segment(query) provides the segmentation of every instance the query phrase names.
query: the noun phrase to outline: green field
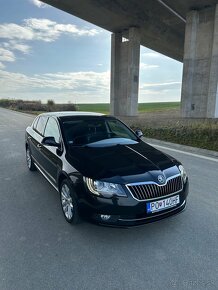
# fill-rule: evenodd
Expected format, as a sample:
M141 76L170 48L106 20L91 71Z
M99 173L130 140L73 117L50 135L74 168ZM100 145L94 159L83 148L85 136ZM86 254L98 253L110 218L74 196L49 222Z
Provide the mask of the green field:
M179 109L180 105L180 102L161 102L159 103L139 103L138 108L139 112L141 113L145 112L162 111L171 109ZM105 113L105 114L109 113L109 104L104 103L100 103L98 104L77 104L77 107L79 111L87 111L94 112Z
M145 112L150 112L159 111L170 110L179 109L180 107L180 102L161 102L157 103L139 103L138 108L138 110L140 113Z
M36 114L41 112L52 111L73 111L75 110L91 112L97 112L101 113L108 114L110 110L110 103L81 104L62 104L56 103L52 100L49 100L46 105L40 101L36 101L8 99L0 99L0 107L3 107L15 110ZM157 103L138 103L138 109L139 113L154 112L158 112L156 111L163 112L169 110L178 110L180 106L180 102L161 102Z

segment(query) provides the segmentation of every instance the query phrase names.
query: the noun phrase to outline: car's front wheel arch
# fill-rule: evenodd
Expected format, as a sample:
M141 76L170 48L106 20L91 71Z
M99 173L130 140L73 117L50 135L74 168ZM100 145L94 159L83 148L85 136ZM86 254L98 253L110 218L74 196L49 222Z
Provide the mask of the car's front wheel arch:
M36 167L33 161L30 148L28 144L26 142L26 158L28 169L31 171L36 171Z
M62 182L66 179L67 180L71 183L71 187L73 187L73 185L69 177L66 172L62 171L60 172L59 172L57 180L58 182L57 181L59 191L60 191Z
M62 180L59 186L59 188L61 203L62 210L64 214L65 218L69 223L74 224L78 224L80 221L79 210L77 196L72 186L72 182L64 175L62 178Z

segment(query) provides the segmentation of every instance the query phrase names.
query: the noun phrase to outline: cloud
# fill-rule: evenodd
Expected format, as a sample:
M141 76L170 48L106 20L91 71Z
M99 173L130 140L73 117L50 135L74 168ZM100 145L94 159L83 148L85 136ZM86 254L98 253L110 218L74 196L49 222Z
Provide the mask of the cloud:
M157 58L165 57L165 56L159 53L155 52L144 52L143 54L142 52L142 57Z
M46 7L46 4L41 2L42 1L36 0L30 0L30 2L31 2L36 6L40 8L42 8Z
M83 93L93 95L99 94L103 96L105 92L109 92L110 79L110 75L109 71L100 73L91 71L87 72L75 72L63 73L61 72L56 74L52 73L30 76L24 74L18 73L13 73L1 70L0 71L0 82L1 92L6 92L10 94L14 92L21 91L33 91L31 90L44 91L49 90L54 92L58 91L70 91L73 93L78 92L81 94Z
M41 99L45 101L49 99L53 99L57 102L66 102L70 101L79 103L81 102L85 103L90 102L96 103L97 102L109 102L109 97L110 75L109 71L98 73L93 71L81 72L73 72L65 73L61 72L57 73L37 74L31 76L19 73L13 73L6 71L0 69L0 98L5 98L12 97L10 98L35 99Z
M164 82L148 83L144 83L140 85L139 92L139 102L153 102L180 101L181 95L181 81L180 81L169 80Z
M110 71L100 72L89 71L71 72L63 72L28 75L25 74L8 72L0 69L0 84L1 90L0 97L9 97L27 99L41 99L45 101L48 99L53 99L57 102L66 102L70 101L79 103L81 102L85 103L94 102L109 102L110 76ZM176 101L180 99L181 82L170 80L169 81L156 83L145 83L140 86L139 95L139 99L141 102L166 101Z
M20 40L24 41L38 40L46 42L51 42L57 40L62 34L67 35L72 37L85 36L95 36L101 31L96 29L80 28L75 25L69 24L60 24L54 21L48 19L44 19L30 18L29 19L25 19L22 25L20 25L13 23L5 23L0 25L0 38L3 38L13 40Z
M168 81L170 82L156 83L149 83L143 84L140 88L140 89L144 89L156 87L161 87L165 86L163 87L170 86L176 86L181 85L181 81Z
M0 63L0 69L6 68L5 67L5 66L1 61Z
M20 41L10 40L8 42L4 42L1 44L0 45L0 69L1 69L5 68L5 64L1 63L4 62L12 62L16 60L16 57L13 51L18 51L24 54L25 54L29 53L30 49L30 46L19 42Z
M25 22L26 26L34 32L34 39L36 39L49 42L53 41L60 37L61 34L66 34L72 36L94 36L100 32L96 29L81 29L76 26L77 25L67 24L59 24L54 21L52 21L48 19L40 19L32 18L30 19L26 19Z
M140 69L144 69L142 70L146 69L150 69L157 68L160 66L158 65L148 64L141 62L140 65Z
M60 24L54 21L47 19L28 18L24 20L22 24L20 25L13 23L6 23L0 24L0 38L8 40L0 45L1 52L0 57L1 57L0 61L14 61L15 57L12 51L18 51L25 54L28 54L31 48L28 42L35 40L46 42L52 42L58 39L62 35L66 35L72 37L90 36L90 37L94 36L99 33L101 30L85 28L80 28L75 25L69 24ZM1 62L1 68L3 68L3 64Z
M12 41L7 42L3 43L3 46L6 48L10 48L12 50L16 50L25 54L29 53L30 49L30 46L26 44L20 43L22 42L12 40Z
M32 40L34 37L34 31L33 31L29 28L25 26L23 26L13 23L6 23L4 24L0 24L0 38L11 39L28 40Z
M1 47L0 48L0 61L3 62L1 61L6 62L11 62L15 61L15 56L13 52L8 50Z

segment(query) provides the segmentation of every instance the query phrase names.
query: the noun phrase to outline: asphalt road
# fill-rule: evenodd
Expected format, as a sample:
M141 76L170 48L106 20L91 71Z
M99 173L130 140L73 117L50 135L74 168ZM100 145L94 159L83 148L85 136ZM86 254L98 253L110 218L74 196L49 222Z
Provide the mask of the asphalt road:
M80 289L103 290L110 289L124 290L159 289L218 289L218 162L168 150L164 150L182 161L189 175L190 181L190 192L187 209L181 214L159 222L131 229L120 229L97 226L84 222L75 228L64 221L59 203L59 197L57 193L39 172L28 172L25 161L24 138L25 127L32 122L32 117L0 108L0 290L51 289Z

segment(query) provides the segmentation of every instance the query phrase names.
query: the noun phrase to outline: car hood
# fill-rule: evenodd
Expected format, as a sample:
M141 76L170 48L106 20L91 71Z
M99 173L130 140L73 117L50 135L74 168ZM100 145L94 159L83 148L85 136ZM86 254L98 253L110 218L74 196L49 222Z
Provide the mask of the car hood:
M101 147L86 146L84 147L70 147L66 156L68 162L78 171L84 176L96 179L100 179L109 180L113 182L123 183L138 182L152 179L156 180L158 174L163 173L166 178L179 173L178 169L173 159L156 149L142 141L135 144L127 145L120 145Z

